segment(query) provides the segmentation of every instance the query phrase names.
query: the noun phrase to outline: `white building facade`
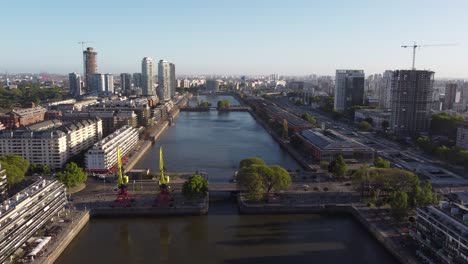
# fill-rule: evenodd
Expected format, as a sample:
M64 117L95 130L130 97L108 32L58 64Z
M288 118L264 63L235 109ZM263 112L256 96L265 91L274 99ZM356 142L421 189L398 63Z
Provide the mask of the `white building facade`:
M112 172L117 162L117 147L120 147L121 156L124 157L137 145L139 137L138 129L128 126L123 126L123 127L93 145L93 146L86 154L86 171L90 172L103 173Z

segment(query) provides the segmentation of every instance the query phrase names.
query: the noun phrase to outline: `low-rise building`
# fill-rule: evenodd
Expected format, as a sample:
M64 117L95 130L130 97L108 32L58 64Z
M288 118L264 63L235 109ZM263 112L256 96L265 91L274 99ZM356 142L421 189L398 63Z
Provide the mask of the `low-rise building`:
M334 160L340 153L344 159L351 159L363 162L373 162L375 153L375 150L362 144L333 130L307 129L295 134L301 141L306 152L319 161L326 161L330 162Z
M387 129L390 125L391 111L390 109L357 109L359 110L355 110L355 115L354 119L356 123L360 123L361 121L368 120L372 120L371 124L373 128L379 130L383 130L383 128L382 124L386 123L386 125Z
M30 108L15 109L3 115L0 115L0 122L4 124L7 129L13 129L18 128L21 126L25 126L39 122L43 121L45 114L47 110L43 107L39 106L34 106Z
M113 172L114 168L117 163L117 147L120 147L122 157L124 157L137 145L139 137L139 133L138 129L127 125L119 129L95 144L93 146L86 154L86 171L90 172L103 173Z
M56 180L52 181L40 179L33 184L2 203L0 206L0 263L7 263L10 256L27 241L42 227L53 217L62 211L67 203L65 186Z
M52 130L31 131L27 130L8 131L0 132L0 156L11 154L22 156L32 164L45 165L55 169L59 169L63 167L68 159L81 152L89 148L96 142L102 138L102 120L97 119L92 119L77 121Z
M443 264L460 263L468 263L468 227L466 223L468 222L468 208L462 203L455 203L449 204L449 202L441 201L438 207L434 206L429 206L417 209L417 215L415 225L410 231L410 235L416 240L420 247L418 251L419 256L429 261L428 263L439 263ZM459 196L465 197L468 196L464 193ZM466 202L466 198L462 198Z
M465 122L461 122L458 126L457 133L457 138L456 145L461 148L467 149L468 151L468 121L463 121Z
M129 110L119 110L103 108L98 109L94 109L93 111L75 111L71 112L63 113L62 120L68 122L75 120L83 120L91 118L98 118L102 120L102 126L103 136L107 136L114 132L123 126L128 125L134 127L138 127L138 117L133 111Z

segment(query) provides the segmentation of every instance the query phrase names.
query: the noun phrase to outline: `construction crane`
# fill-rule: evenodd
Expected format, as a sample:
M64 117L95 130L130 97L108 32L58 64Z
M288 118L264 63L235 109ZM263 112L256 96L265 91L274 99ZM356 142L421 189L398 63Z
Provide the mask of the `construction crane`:
M83 52L85 50L84 46L85 48L85 44L91 43L95 43L93 42L81 41L77 43L80 44L81 44Z
M457 44L441 44L423 45L417 45L415 41L413 45L403 45L400 47L405 48L413 48L413 55L412 66L412 70L415 70L415 64L416 48L424 47L441 46L453 46Z

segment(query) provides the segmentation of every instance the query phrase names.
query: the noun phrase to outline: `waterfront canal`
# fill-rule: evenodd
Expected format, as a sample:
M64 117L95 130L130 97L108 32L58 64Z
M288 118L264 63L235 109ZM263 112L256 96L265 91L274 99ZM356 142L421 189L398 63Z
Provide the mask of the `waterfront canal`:
M220 263L234 264L251 263L283 264L288 263L327 263L331 264L352 263L375 263L384 264L397 263L389 253L358 223L348 215L327 216L317 215L238 215L234 204L212 204L208 216L112 219L92 219L56 262L60 264L135 263L191 263L195 264Z
M192 263L196 264L225 263L229 264L256 263L280 264L289 263L371 263L388 264L396 262L390 254L358 223L348 215L329 216L325 215L239 215L234 202L210 203L209 215L204 216L144 218L122 218L118 219L104 218L93 219L84 228L56 262L60 264L135 263ZM236 169L240 160L250 156L259 156L271 164L278 164L295 171L299 166L252 117L249 113L241 112L220 113L213 111L208 113L192 112L181 112L174 125L167 130L137 166L137 168L151 168L154 172L158 167L159 145L164 146L165 164L169 171L205 171L209 173L211 181L228 181ZM215 106L219 97L202 97L201 100L210 101ZM234 98L227 97L235 105Z
M181 112L175 121L175 125L167 129L135 167L140 170L149 168L153 171L159 171L159 146L163 146L166 171L187 172L203 171L208 173L210 182L226 182L231 179L238 167L239 161L247 157L256 156L263 158L269 164L277 164L294 171L301 167L286 151L282 149L261 125L256 122L249 112L219 112L213 110L209 112ZM200 101L209 101L215 106L218 100L225 99L230 100L232 105L240 104L231 96L199 96Z

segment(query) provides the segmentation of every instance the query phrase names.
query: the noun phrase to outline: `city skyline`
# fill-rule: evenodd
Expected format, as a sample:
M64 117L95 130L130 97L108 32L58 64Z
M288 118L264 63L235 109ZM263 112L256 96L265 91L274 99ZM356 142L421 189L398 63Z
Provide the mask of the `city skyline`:
M468 8L468 2L451 0L450 4L437 1L415 1L410 3L395 0L391 5L364 1L349 3L310 3L306 1L266 1L226 3L207 1L177 3L140 1L129 6L118 0L112 6L86 0L74 5L53 0L48 2L22 4L14 1L6 6L0 20L6 26L15 20L15 25L4 30L3 36L15 36L11 40L2 42L0 48L9 51L0 53L0 73L12 73L27 72L33 73L44 72L67 74L73 72L83 73L81 41L95 42L87 45L95 48L98 53L99 72L116 74L139 71L142 57L150 57L157 61L163 58L176 64L180 74L263 75L274 73L281 75L305 75L313 73L321 75L334 75L336 69L362 69L367 74L382 73L387 70L411 68L412 49L403 49L400 45L410 45L415 41L419 44L457 43L457 46L421 48L417 50L416 69L428 69L436 72L436 78L467 78L468 74L464 62L468 60L468 51L464 48L468 40L464 27L468 21L462 12ZM130 38L122 38L120 32L131 32ZM87 11L87 19L83 21L81 14ZM88 12L91 5L95 12Z

